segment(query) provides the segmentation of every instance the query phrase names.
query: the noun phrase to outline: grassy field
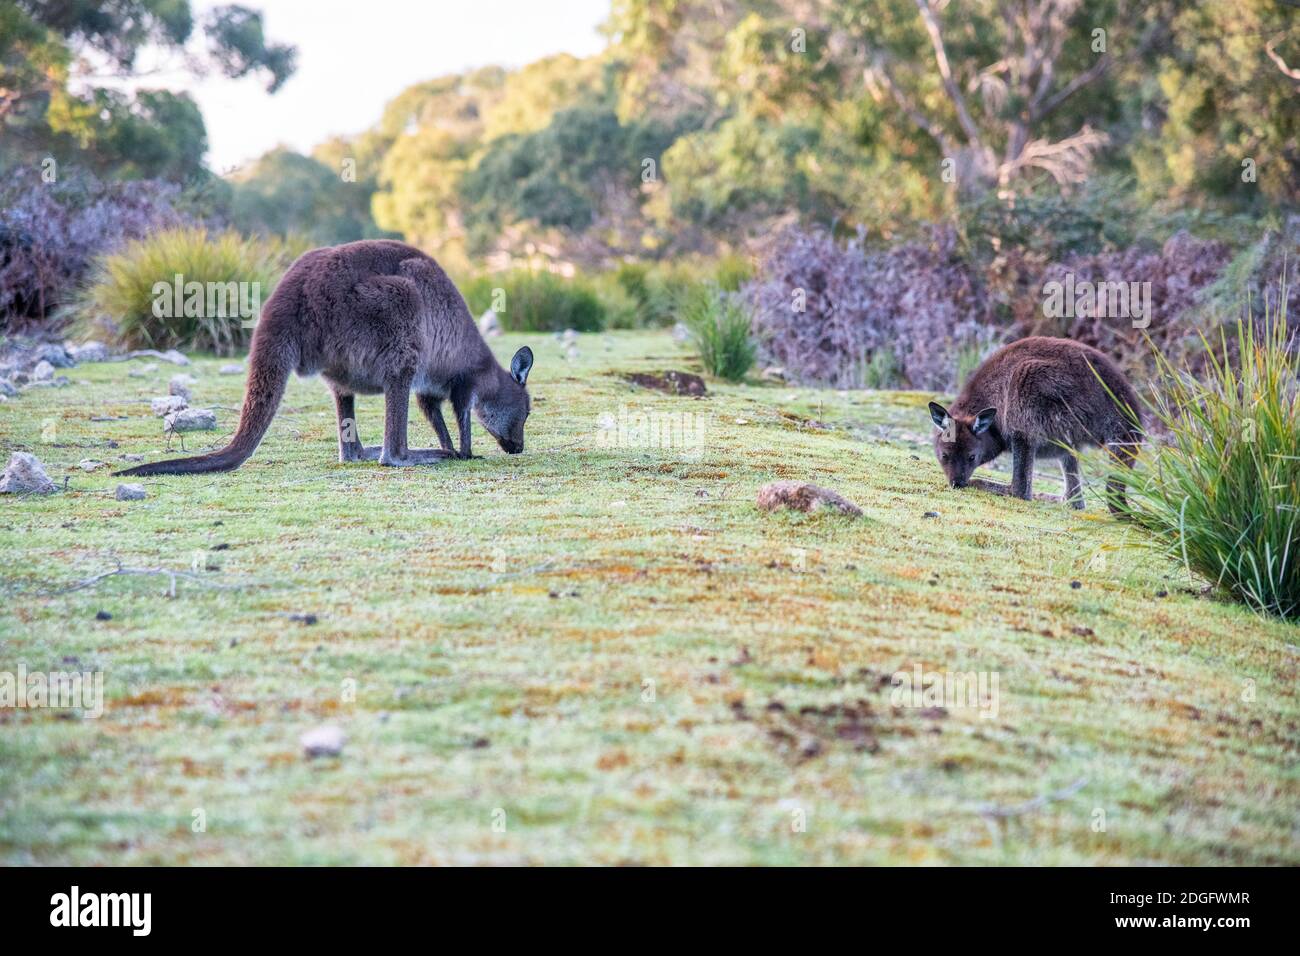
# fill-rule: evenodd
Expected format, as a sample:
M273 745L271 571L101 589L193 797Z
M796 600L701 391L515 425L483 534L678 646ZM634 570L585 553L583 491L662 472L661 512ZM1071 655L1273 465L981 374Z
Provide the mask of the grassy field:
M148 479L146 501L117 502L108 470L82 473L78 461L163 453L162 426L147 407L177 368L128 377L143 361L77 366L68 388L31 391L0 406L0 451L33 450L67 491L42 498L0 498L0 671L103 670L107 708L97 721L50 709L0 710L0 864L177 863L1300 864L1300 716L1297 630L1217 600L1091 498L1087 512L945 488L928 448L927 394L818 391L774 384L716 385L699 401L634 387L622 373L694 368L665 332L581 336L575 358L550 336L508 336L494 343L501 357L527 342L537 353L526 454L506 457L476 424L478 460L404 471L336 461L333 406L320 382L295 380L263 446L241 470L224 476ZM890 674L980 672L997 679L996 707L894 706ZM861 504L864 517L760 513L754 493L773 479L813 479ZM188 451L222 441L236 423L243 380L196 359L193 405L218 408L219 432L188 436ZM689 440L664 449L600 426L643 411L686 426ZM342 727L348 740L339 758L305 759L298 736L323 723ZM72 592L66 589L116 565L184 571L170 597L165 576L113 576ZM359 399L362 441L379 443L381 400ZM413 445L435 443L424 422L412 423Z

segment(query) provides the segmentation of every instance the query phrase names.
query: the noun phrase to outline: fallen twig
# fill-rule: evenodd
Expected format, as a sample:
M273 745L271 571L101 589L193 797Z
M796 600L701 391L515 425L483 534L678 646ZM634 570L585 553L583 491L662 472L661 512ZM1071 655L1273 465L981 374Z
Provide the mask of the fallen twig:
M992 819L1005 819L1023 816L1042 809L1051 803L1066 799L1081 790L1088 782L1087 777L1082 777L1062 789L1044 794L1022 803L1010 806L1002 806L990 804L979 809L980 815Z
M129 568L119 564L112 570L99 573L65 587L46 591L36 592L38 596L47 597L70 593L92 587L105 579L116 576L163 576L169 578L168 596L174 598L176 594L176 583L178 578L187 579L209 589L228 590L238 589L241 585L226 585L208 581L194 573L163 568Z

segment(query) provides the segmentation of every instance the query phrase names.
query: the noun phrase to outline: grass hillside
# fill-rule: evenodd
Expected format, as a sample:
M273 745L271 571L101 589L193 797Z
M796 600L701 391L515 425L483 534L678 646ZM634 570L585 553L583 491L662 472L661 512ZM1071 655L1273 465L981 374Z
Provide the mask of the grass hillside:
M140 378L141 361L78 366L68 388L33 390L0 406L0 451L33 450L67 491L42 498L0 497L0 671L103 670L108 706L98 721L49 710L0 710L0 863L625 863L1300 864L1300 716L1297 629L1216 600L1091 498L1087 512L946 488L929 451L928 395L714 384L703 400L666 395L626 383L622 373L694 368L665 332L581 335L574 358L551 335L509 335L494 344L503 358L525 343L537 352L526 454L506 457L476 424L478 460L402 471L336 461L334 410L320 381L295 379L263 445L242 469L227 475L146 479L147 500L118 502L107 469L84 474L77 462L163 453L162 426L147 405L177 369L165 364ZM997 716L969 707L892 707L890 675L919 666L926 672L985 672L998 678ZM863 518L757 511L756 489L774 479L812 479L862 506ZM625 413L690 414L704 441L688 448L621 447L599 423ZM188 452L225 439L237 421L243 378L218 375L219 360L195 360L194 406L218 408L219 432L186 436ZM322 723L339 725L349 738L340 758L305 759L298 736ZM170 597L165 576L115 576L66 590L118 564L183 571ZM380 442L382 401L359 399L362 441ZM412 445L435 444L426 422L412 420Z

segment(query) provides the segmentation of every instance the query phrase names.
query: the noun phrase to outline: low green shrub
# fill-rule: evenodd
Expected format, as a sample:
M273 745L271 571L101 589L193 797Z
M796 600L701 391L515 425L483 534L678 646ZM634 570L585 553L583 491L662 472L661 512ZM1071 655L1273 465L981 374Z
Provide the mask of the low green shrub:
M130 348L175 348L229 355L245 349L260 309L289 265L306 247L305 241L243 237L235 231L213 234L202 228L181 228L161 231L132 242L96 261L89 284L78 303L79 327L84 335Z
M751 335L751 319L743 304L736 296L712 286L700 286L683 299L681 316L690 333L705 368L716 377L735 382L741 381L753 366L756 358L756 348Z
M1251 320L1237 323L1234 341L1221 332L1218 351L1206 346L1209 357L1200 381L1157 354L1158 387L1149 405L1151 414L1168 433L1168 442L1155 445L1134 471L1117 476L1127 491L1129 514L1189 569L1255 610L1294 620L1300 618L1300 355L1288 334L1285 287L1278 306L1266 306L1262 327Z
M480 275L462 284L461 290L473 314L477 317L490 308L496 312L503 328L509 331L561 331L571 328L580 332L595 332L606 328L609 309L590 281L582 278L569 279L547 271L514 270L509 272Z

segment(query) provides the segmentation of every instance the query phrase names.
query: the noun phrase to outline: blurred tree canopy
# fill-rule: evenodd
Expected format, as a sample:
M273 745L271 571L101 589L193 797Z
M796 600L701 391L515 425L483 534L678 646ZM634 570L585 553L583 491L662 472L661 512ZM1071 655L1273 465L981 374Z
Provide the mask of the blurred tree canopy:
M104 80L135 78L140 52L149 48L180 54L199 69L216 69L230 78L258 75L273 93L293 72L296 51L290 46L266 41L259 12L235 4L212 9L197 25L189 0L59 0L0 0L0 160L7 164L28 163L50 156L120 178L158 177L181 181L209 176L202 162L208 144L201 114L190 96L162 90L142 90L133 96L103 84ZM207 44L201 54L188 46L198 27Z
M975 209L1051 209L1105 200L1119 205L1071 216L1078 229L1127 219L1126 203L1213 216L1275 216L1300 205L1300 0L611 0L606 50L595 57L551 56L516 70L488 67L415 84L387 104L374 128L320 145L310 156L277 149L231 179L233 219L250 230L302 232L322 242L398 234L461 269L475 263L548 257L604 266L631 258L726 252L792 219L888 237ZM259 75L273 91L293 68L293 49L266 41L258 14L241 6L218 7L196 24L189 0L0 1L0 158L66 149L112 175L184 177L202 167L203 121L189 98L160 90L128 95L71 79L87 56L128 74L145 46L184 51L230 76Z

